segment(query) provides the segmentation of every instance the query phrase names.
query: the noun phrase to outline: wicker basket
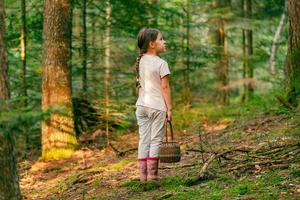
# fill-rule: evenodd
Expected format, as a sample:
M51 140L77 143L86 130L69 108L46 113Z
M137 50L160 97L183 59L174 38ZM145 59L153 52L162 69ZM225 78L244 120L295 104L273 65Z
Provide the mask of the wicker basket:
M179 162L181 158L180 147L180 146L177 142L173 140L173 131L171 122L169 122L171 135L171 141L168 141L167 126L167 122L166 125L166 142L163 142L162 146L161 146L159 155L159 159L161 163L172 163Z

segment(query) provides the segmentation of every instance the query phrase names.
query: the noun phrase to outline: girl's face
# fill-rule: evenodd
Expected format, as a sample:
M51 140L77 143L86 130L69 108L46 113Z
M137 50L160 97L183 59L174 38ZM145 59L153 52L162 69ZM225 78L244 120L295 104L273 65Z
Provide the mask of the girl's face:
M166 51L165 41L164 41L161 33L159 32L155 41L154 42L150 42L150 47L152 47L156 52L157 53L161 53Z

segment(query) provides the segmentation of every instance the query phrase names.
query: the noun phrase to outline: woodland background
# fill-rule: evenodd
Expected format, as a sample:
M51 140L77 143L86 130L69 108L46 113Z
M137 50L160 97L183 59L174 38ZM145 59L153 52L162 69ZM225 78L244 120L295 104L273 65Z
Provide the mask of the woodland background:
M0 141L1 171L0 199L20 198L20 194L29 199L49 199L53 198L76 199L164 198L177 199L294 199L299 198L299 114L300 78L299 69L300 5L296 0L144 0L104 0L76 0L46 1L32 0L26 1L0 0L0 31L1 52L1 94L0 129L3 134ZM136 39L138 31L144 27L157 28L162 32L168 51L160 56L169 63L171 73L170 80L174 112L173 122L176 138L181 144L183 152L183 161L176 165L162 165L163 182L143 184L131 180L136 168L137 127L134 113L136 97L135 90L135 61L137 56ZM19 172L20 188L17 178ZM203 167L205 162L209 169ZM74 173L68 172L74 168Z

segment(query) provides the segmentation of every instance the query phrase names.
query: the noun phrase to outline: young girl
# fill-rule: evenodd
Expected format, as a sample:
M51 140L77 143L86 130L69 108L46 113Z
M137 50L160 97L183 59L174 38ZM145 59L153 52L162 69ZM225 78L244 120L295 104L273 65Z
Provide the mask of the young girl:
M171 121L172 117L171 95L168 77L170 71L167 62L160 58L158 55L166 51L165 43L159 30L150 28L144 28L139 31L137 45L140 52L136 63L137 77L138 99L136 103L136 116L139 129L139 139L138 156L140 175L140 181L153 180L158 180L158 157L160 146L161 146L165 131L165 124L166 120Z

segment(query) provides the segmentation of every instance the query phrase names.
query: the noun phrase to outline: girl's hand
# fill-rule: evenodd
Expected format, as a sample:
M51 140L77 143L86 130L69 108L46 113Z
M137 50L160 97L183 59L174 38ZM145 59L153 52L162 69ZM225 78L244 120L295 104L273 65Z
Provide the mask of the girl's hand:
M167 112L167 116L165 117L167 117L167 121L170 121L168 122L172 121L172 110L168 110Z

